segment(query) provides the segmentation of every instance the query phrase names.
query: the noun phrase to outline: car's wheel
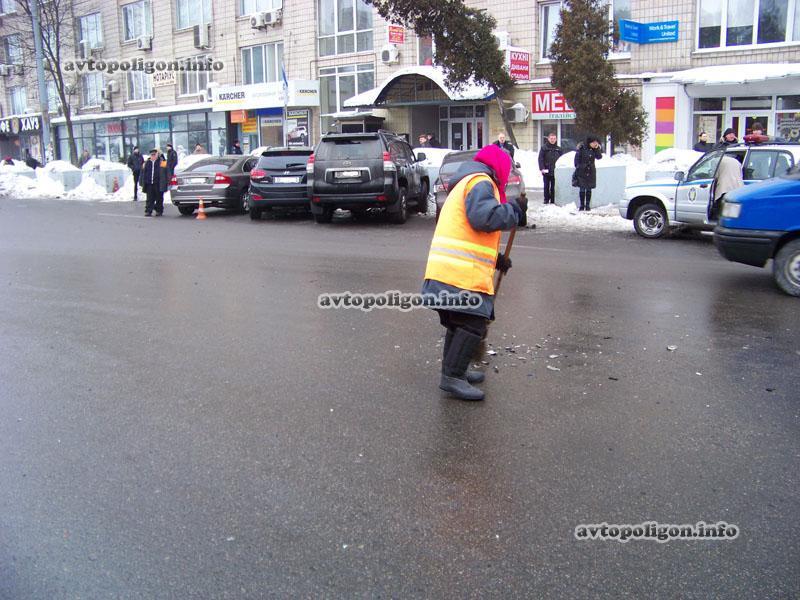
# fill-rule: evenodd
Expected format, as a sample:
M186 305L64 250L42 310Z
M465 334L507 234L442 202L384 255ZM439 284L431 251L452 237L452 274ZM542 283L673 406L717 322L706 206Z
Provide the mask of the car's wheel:
M396 212L391 213L391 222L397 224L402 224L406 222L408 216L407 197L407 191L405 187L400 187L398 193L397 208Z
M237 206L237 212L240 214L244 214L248 212L249 208L249 189L245 189L241 194Z
M178 206L178 209L181 215L185 216L189 216L193 214L195 210L195 207L191 206Z
M776 282L782 291L788 294L796 297L800 296L800 238L789 242L782 247L776 255L773 262L773 274Z
M262 215L262 210L259 208L254 207L250 207L249 211L250 215L250 219L256 221L260 220Z
M314 214L314 218L315 222L320 224L329 223L332 221L333 213L333 207L324 207L322 214Z
M426 214L428 207L429 185L427 181L423 181L421 185L420 195L418 199L417 210L418 214Z
M639 207L634 214L634 227L637 233L644 238L651 239L659 238L666 232L668 224L666 211L661 205L653 203L649 203Z

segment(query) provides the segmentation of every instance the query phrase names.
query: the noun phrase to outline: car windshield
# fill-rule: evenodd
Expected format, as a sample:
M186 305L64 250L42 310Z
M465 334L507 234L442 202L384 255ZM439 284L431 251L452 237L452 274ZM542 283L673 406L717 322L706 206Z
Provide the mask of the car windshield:
M212 173L230 170L229 169L233 166L237 159L217 159L212 162L206 162L202 161L190 166L185 172L191 172Z
M308 161L309 153L303 154L296 154L278 155L262 156L259 160L257 168L265 170L276 170L299 169L304 169Z
M334 139L322 140L315 153L316 159L354 159L373 158L380 157L383 151L381 141L376 138L352 138L350 139Z

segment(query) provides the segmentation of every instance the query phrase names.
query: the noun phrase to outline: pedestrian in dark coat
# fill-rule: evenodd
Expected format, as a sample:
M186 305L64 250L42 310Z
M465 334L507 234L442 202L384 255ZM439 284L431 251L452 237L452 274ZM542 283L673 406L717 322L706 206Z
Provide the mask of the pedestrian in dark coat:
M127 166L131 169L134 182L134 201L138 201L138 191L140 176L144 161L144 159L140 152L140 151L137 145L133 150L127 161Z
M714 149L724 149L732 145L738 144L738 139L733 128L729 128L724 131L722 138L716 145Z
M426 136L429 147L434 148L440 148L441 146L440 142L438 140L434 135L433 133L427 133Z
M507 140L504 132L500 132L498 135L498 139L493 143L498 146L507 152L511 157L513 162L515 148L511 142Z
M575 173L572 184L579 188L580 207L579 210L584 211L590 211L591 194L591 190L596 187L596 173L595 160L603 158L599 140L596 136L588 136L585 142L578 145L574 159Z
M178 163L178 155L171 144L167 144L166 147L167 151L166 155L167 167L167 172L168 182L174 174L175 168Z
M240 155L244 154L239 141L240 140L234 140L233 145L231 149L231 154Z
M168 186L168 182L166 165L162 155L160 157L158 149L153 149L150 153L149 159L145 162L142 170L141 183L142 188L146 195L146 201L145 216L151 216L154 209L157 216L163 215L163 195Z
M698 136L698 141L693 147L694 150L699 152L708 153L714 149L714 145L708 141L708 134L703 130Z
M557 144L557 136L555 132L550 132L540 150L538 156L539 169L542 174L544 186L544 204L555 204L555 169L558 158L563 154L563 150Z

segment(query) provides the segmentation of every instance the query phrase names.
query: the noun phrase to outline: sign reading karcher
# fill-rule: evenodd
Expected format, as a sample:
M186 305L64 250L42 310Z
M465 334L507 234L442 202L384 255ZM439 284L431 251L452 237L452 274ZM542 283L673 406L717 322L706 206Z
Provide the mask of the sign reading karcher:
M288 97L284 97L284 89L283 82L274 82L259 84L239 86L222 86L214 88L212 102L212 111L252 110L262 108L274 108L286 106L319 106L319 82L315 80L288 80Z

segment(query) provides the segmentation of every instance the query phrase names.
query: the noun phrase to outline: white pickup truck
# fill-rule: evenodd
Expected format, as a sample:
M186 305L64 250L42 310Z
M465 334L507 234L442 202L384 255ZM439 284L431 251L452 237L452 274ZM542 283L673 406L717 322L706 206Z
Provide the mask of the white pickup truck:
M784 174L796 164L800 163L800 143L768 143L756 145L737 145L713 151L703 156L685 174L681 171L675 173L674 179L659 179L647 181L626 187L624 198L619 203L620 216L633 221L636 232L643 237L650 239L658 238L676 227L688 227L711 230L717 223L709 218L709 204L713 197L715 176L723 154L735 157L743 164L743 178L745 185Z

